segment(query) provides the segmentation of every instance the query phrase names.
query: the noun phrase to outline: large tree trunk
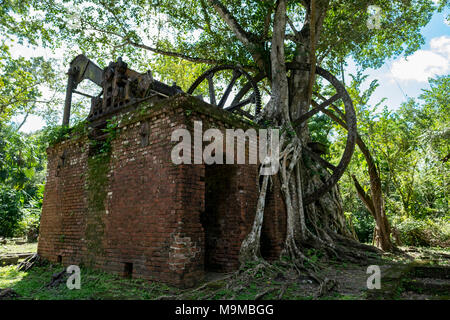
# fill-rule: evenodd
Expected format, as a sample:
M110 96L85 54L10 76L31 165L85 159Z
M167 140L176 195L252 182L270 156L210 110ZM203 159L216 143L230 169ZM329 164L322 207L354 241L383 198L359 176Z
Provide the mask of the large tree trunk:
M357 132L356 142L365 159L368 166L368 171L370 179L370 195L365 192L354 175L352 177L359 197L374 218L376 223L376 226L374 232L374 244L378 247L385 251L392 251L394 247L390 238L391 228L385 212L384 201L382 190L381 180L376 167L375 162L368 148L358 133ZM338 108L333 106L334 110L337 112L338 116L328 110L324 110L325 115L326 114L342 127L347 130L347 126L344 120L344 114Z
M358 194L361 199L365 199L364 203L375 218L376 225L374 232L374 244L384 251L390 251L394 248L390 238L391 230L387 217L385 213L384 202L381 186L381 180L376 169L376 167L368 149L361 139L357 139L358 145L364 156L368 165L368 170L370 178L370 190L371 196L365 193L354 175L353 178Z
M353 181L359 197L374 218L376 224L375 226L373 238L373 244L380 248L384 251L390 251L393 249L393 245L390 239L390 226L387 218L384 212L384 207L381 203L374 201L372 187L371 190L372 196L366 193L354 175L352 175ZM377 196L377 197L382 199L381 191ZM377 193L378 191L374 192Z
M307 143L311 141L309 129L305 122L295 128L291 126L299 117L310 109L311 89L315 74L307 71L293 70L288 78L285 61L284 46L286 26L286 0L279 0L276 5L273 26L272 44L270 57L271 91L271 99L263 111L262 117L281 129L280 146L280 167L279 176L281 183L281 189L286 206L287 216L287 231L284 249L282 254L291 258L298 270L303 269L303 261L308 259L304 254L306 248L315 248L323 251L329 256L339 259L357 262L367 257L362 251L368 250L375 251L373 247L363 245L356 241L346 221L343 210L341 197L337 186L316 201L306 206L303 202L303 195L319 188L322 184L322 179L327 179L330 175L326 169L312 159L305 160L302 150ZM298 46L294 62L309 63L314 62L314 48L320 35L320 29L327 9L328 1L317 1L316 7L313 0L310 2L312 11L308 9L306 30L315 29L308 34L302 31L303 44ZM254 256L254 252L258 252L259 244L254 242L260 237L255 232L259 231L263 216L259 205L253 229L244 242L240 253L245 257Z
M306 121L301 126L294 128L296 135L291 138L285 133L290 130L284 130L282 150L280 177L282 192L287 206L288 229L285 246L285 254L292 255L302 258L303 254L297 254L300 249L312 247L323 250L330 255L342 259L357 260L363 256L354 248L369 249L357 243L346 221L343 210L341 197L337 186L314 203L303 206L303 195L319 188L323 180L329 177L328 171L312 159L306 162L301 148L311 141L310 134ZM296 70L292 73L287 82L289 91L288 112L284 110L285 102L281 109L280 126L289 129L291 124L310 109L311 93L311 86L314 81L314 73ZM305 28L314 28L314 32L309 32L310 37L303 31L304 45L299 46L295 58L295 62L303 63L305 62L314 63L314 48L320 35L321 26L329 3L318 0L314 8L314 0L306 20L311 22ZM276 52L272 50L272 95L279 96L276 92L278 88L274 83L280 75L285 75L273 65L278 64L278 68L285 68L284 61L280 56L281 49L277 47ZM276 39L272 39L272 49L275 47ZM274 37L278 36L275 31L276 22L274 20ZM280 31L280 37L285 40ZM286 90L283 86L280 90Z

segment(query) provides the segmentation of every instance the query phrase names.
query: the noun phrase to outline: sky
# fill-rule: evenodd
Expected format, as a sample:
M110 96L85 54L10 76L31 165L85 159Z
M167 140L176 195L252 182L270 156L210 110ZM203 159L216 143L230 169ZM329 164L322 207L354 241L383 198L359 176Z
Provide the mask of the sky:
M386 101L382 105L387 105L389 109L395 110L404 102L409 98L416 98L422 93L422 89L429 89L428 78L443 75L448 75L450 72L450 22L445 20L449 13L449 9L441 13L435 14L429 24L424 27L421 32L425 40L425 44L417 51L413 54L406 58L402 57L392 60L387 60L383 66L377 70L371 69L365 70L364 74L368 74L368 78L361 89L367 89L370 83L374 80L378 80L379 86L374 93L369 102L370 105L374 105L386 97ZM350 79L349 74L356 74L357 70L354 62L349 59L348 66L345 71L346 75L346 79Z
M387 60L383 66L377 70L369 69L363 72L369 76L361 88L365 90L374 79L378 80L379 86L370 99L369 104L374 105L386 97L386 99L382 106L387 105L389 109L394 110L409 98L415 98L419 96L423 89L429 89L428 78L443 75L448 75L450 72L450 21L446 21L446 17L450 15L450 10L446 9L443 13L436 13L428 25L423 28L421 32L425 39L425 44L417 51L407 58L402 57L395 59ZM12 51L17 55L28 57L35 56L43 56L47 58L53 57L61 59L63 55L63 51L58 49L55 53L43 48L29 48L25 46L17 46ZM29 116L26 122L20 130L24 132L32 132L43 128L45 124L41 118L34 116ZM346 76L346 80L350 78L349 74L356 74L357 70L355 63L350 59L345 70ZM21 122L22 118L18 117L14 121Z

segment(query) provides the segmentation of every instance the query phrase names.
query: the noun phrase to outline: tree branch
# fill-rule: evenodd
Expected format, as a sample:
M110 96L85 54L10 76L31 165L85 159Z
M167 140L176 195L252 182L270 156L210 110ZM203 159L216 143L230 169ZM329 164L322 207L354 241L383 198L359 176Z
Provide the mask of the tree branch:
M288 87L288 82L286 73L285 56L284 44L286 29L286 0L278 0L275 11L272 40L271 57L272 94L271 97L272 105L277 109L278 109L285 121L289 121L289 108L288 104L289 98Z
M268 37L271 21L271 17L274 8L271 8L267 13L264 22L263 39L267 39Z
M208 14L206 5L205 0L201 0L200 3L201 3L202 11L206 24L207 28L207 31L211 34L212 34L211 27L211 23L210 18Z
M370 195L365 192L356 178L355 175L352 175L352 178L354 182L355 187L357 191L357 193L362 202L363 202L369 211L375 219L376 221L376 215L374 205Z
M242 43L250 52L255 60L259 68L264 69L264 60L262 54L257 49L261 44L256 41L257 36L248 32L243 29L236 19L228 10L219 0L208 0L208 1L222 19L228 25L231 30Z
M29 112L27 112L23 120L19 126L17 127L16 131L18 132L25 123L29 115Z
M219 15L230 28L237 37L246 47L250 47L252 43L252 38L256 38L255 36L245 31L240 25L236 19L229 11L220 1L216 0L207 0L213 7Z
M301 42L301 35L299 31L297 30L296 29L293 23L289 17L287 15L286 18L287 22L294 33L294 37L296 39L292 41L298 42Z
M175 57L180 58L184 60L196 63L215 64L219 64L226 62L222 60L217 60L208 58L194 57L190 56L177 52L170 51L158 49L147 45L130 40L127 36L113 31L103 30L96 27L91 24L88 30L96 31L101 33L105 33L123 39L126 43L135 47L147 50L155 53L160 54L167 56Z
M310 63L311 67L310 71L308 87L308 105L312 104L311 103L313 85L315 80L316 58L316 53L315 55L316 49L316 41L315 37L316 33L315 34L316 28L316 11L315 0L311 0L310 5Z
M159 49L142 44L138 43L128 40L129 44L135 47L144 49L155 53L160 54L167 56L175 57L183 59L192 62L196 63L215 64L219 64L224 63L227 61L211 59L207 58L193 57L177 52L168 51Z

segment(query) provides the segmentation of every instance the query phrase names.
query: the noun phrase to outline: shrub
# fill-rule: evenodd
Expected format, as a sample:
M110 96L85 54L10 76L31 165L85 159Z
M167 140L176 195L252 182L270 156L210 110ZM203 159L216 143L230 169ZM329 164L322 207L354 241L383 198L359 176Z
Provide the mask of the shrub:
M14 236L15 231L17 228L22 217L22 211L20 210L21 202L21 195L17 190L0 185L0 237L10 237Z
M450 222L443 218L432 220L431 219L421 220L417 220L410 218L406 218L396 224L396 228L398 229L403 244L413 246L431 246L450 247Z
M15 236L22 237L26 237L28 242L36 242L39 234L40 215L38 213L32 212L34 213L28 214L19 222L18 227L15 233Z
M360 242L367 243L372 243L373 233L375 225L375 222L372 216L368 212L362 211L356 211L351 213L350 218L355 231L358 238Z

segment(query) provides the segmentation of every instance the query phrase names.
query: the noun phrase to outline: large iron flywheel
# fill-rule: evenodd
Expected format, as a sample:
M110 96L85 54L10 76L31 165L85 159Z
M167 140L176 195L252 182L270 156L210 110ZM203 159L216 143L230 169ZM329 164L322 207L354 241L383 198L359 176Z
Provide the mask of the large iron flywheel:
M215 106L240 115L252 120L258 115L261 109L261 97L258 89L257 84L249 74L239 66L225 65L220 65L212 68L203 73L191 86L186 93L195 94L205 80L207 81L209 99L209 103ZM243 80L249 85L249 89L242 95L238 97L235 95L237 91L233 92L233 89L239 89L239 80ZM234 96L231 103L227 101L234 92Z
M303 148L308 154L312 158L318 162L323 167L331 171L331 175L327 177L320 187L313 191L304 195L303 201L305 205L312 203L317 200L333 187L343 175L350 161L354 151L356 139L357 127L356 113L351 99L344 85L334 76L329 72L319 67L316 67L316 77L319 76L327 81L334 89L334 93L329 97L325 97L317 93L314 95L323 101L319 103L312 99L312 109L302 115L295 121L295 125L300 125L304 122L308 121L314 115L330 107L337 109L336 104L340 99L343 102L345 113L339 112L346 118L342 119L347 124L347 133L346 146L338 164L336 166L321 157L318 153L307 146ZM288 69L293 70L310 71L312 67L308 64L288 64Z
M338 117L347 125L347 136L345 149L337 165L334 165L320 156L322 152L318 151L317 145L313 142L302 148L308 156L316 161L325 169L330 171L328 176L322 182L321 186L310 192L305 193L303 201L305 205L310 204L317 200L326 193L331 190L342 176L351 159L355 146L357 128L356 123L356 115L351 98L346 90L344 85L334 76L329 72L320 67L316 67L316 82L319 77L327 81L331 86L333 94L329 97L324 96L319 93L315 93L315 99L320 98L320 103L313 99L311 100L311 109L301 115L293 123L295 127L299 126L310 120L313 116L321 112L328 114L331 112L330 107L338 112ZM259 113L261 109L261 97L258 88L258 83L266 78L266 75L260 74L253 78L240 67L236 66L225 65L211 68L200 76L188 90L188 94L193 94L199 87L203 81L207 80L208 84L209 102L213 105L229 111L237 113L249 119L254 119ZM220 81L220 74L225 71L232 72L232 75L225 81L228 85L223 87L219 102L217 102L216 89L213 79L217 77ZM292 72L299 71L309 72L311 68L310 64L302 63L287 63L287 69ZM238 91L234 92L234 97L231 103L227 105L225 104L232 91L233 87L240 87ZM340 99L344 106L344 112L339 109L336 104ZM247 82L242 82L237 86L237 80L243 76Z

